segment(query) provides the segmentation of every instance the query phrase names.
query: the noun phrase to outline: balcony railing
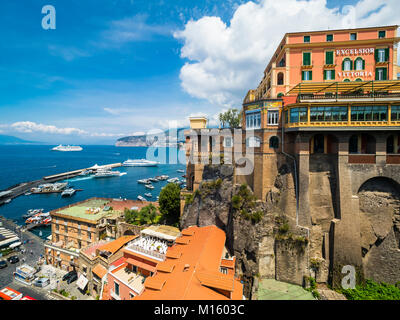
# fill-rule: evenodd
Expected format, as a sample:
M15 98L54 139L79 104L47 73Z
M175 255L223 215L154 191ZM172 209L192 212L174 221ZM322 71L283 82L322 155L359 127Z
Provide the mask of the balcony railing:
M351 164L375 164L376 162L376 155L374 154L349 154L348 159L348 163Z
M400 164L400 154L387 154L386 157L386 164Z
M297 98L297 102L302 102L312 100L326 100L359 99L377 99L377 98L381 99L400 98L400 93L396 92L391 93L387 92L359 93L352 92L354 93L338 94L333 93L331 94L299 94Z
M153 250L148 250L143 248L139 246L134 244L131 244L127 246L127 249L148 255L159 260L164 261L166 257L166 255Z

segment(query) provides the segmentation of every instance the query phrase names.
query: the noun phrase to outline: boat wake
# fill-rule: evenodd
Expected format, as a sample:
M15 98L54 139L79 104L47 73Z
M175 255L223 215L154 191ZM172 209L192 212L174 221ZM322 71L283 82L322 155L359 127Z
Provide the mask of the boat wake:
M124 172L120 173L120 176L126 175L127 173L128 172Z
M64 181L69 182L74 182L79 181L88 180L93 178L93 176L88 176L86 177L80 177L69 179L64 180Z

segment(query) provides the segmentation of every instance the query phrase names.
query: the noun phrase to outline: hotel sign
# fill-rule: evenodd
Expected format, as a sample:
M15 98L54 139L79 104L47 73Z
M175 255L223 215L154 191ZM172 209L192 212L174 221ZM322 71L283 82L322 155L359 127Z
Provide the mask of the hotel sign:
M360 49L336 49L336 55L339 56L360 55L363 55L374 54L375 50L374 48L362 48Z
M373 73L370 71L345 71L343 72L338 72L338 76L341 78L352 78L369 77L373 77Z

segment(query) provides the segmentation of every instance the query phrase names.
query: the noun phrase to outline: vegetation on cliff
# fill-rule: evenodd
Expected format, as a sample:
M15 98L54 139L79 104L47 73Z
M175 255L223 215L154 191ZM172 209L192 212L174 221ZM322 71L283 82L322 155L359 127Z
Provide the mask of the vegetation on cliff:
M258 222L262 219L263 215L263 211L259 210L255 210L256 208L256 197L251 193L246 184L242 184L236 194L232 196L232 208L240 213L246 220L250 220L254 223Z
M236 109L229 109L228 111L219 114L219 119L220 123L223 128L229 127L227 128L239 128L241 125L241 118L242 116L240 111Z
M395 285L388 284L383 282L381 283L377 283L372 280L367 279L363 285L357 285L355 289L341 289L337 291L345 295L347 299L352 300L400 300L400 281Z

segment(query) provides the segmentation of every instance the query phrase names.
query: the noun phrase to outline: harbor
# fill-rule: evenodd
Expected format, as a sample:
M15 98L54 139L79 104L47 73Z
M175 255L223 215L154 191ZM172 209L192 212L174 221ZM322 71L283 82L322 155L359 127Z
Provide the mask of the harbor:
M31 193L61 193L63 190L59 189L43 191L39 191L39 186L48 185L59 181L73 178L79 176L83 173L88 172L92 172L96 173L99 171L106 169L111 169L121 167L123 163L115 163L111 164L103 165L100 166L96 165L91 167L67 172L60 173L48 176L43 177L42 179L23 183L13 186L4 191L0 191L0 206L8 203L19 196ZM77 189L74 191L80 191L83 189Z

